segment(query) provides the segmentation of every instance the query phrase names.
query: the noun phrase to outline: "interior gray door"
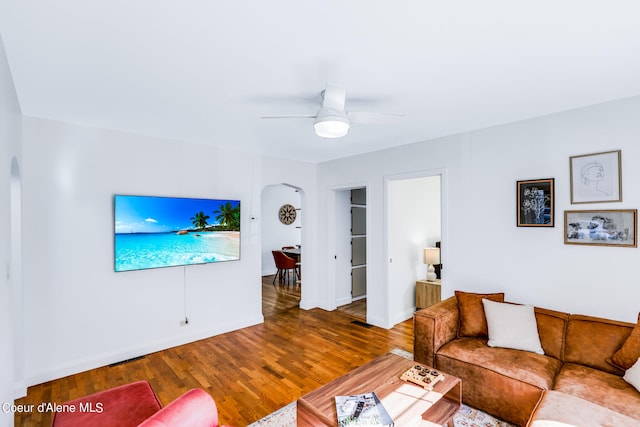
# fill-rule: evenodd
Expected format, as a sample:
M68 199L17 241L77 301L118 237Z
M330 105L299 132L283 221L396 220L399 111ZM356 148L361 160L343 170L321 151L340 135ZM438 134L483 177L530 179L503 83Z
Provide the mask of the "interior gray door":
M352 252L351 256L352 274L352 298L354 299L362 297L366 295L366 220L366 189L355 189L351 191L351 248Z

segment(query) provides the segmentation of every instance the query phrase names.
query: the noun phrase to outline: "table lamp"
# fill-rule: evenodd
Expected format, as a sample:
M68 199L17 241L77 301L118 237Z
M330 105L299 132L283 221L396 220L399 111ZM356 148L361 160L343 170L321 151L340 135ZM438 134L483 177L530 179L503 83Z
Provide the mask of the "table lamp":
M430 282L434 282L437 277L435 271L434 265L440 264L440 248L434 247L433 247L423 249L424 259L424 263L428 265L426 280Z

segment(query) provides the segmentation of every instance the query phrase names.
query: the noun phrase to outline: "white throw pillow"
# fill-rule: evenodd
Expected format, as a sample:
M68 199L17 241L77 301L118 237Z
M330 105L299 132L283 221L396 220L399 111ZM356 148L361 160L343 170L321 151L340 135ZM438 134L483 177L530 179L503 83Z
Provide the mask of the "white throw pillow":
M640 358L634 365L625 372L623 379L630 384L640 392Z
M482 299L483 303L488 327L488 334L489 338L488 345L491 347L501 347L528 351L540 354L544 354L539 338L537 324L533 305L519 305L496 302L486 299Z

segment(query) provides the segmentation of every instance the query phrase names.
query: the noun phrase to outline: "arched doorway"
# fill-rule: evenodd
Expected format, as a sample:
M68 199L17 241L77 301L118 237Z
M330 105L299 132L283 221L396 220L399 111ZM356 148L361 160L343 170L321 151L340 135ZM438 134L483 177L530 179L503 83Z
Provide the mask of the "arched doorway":
M298 259L302 260L302 232L303 216L302 212L303 192L300 188L287 184L278 184L265 187L261 194L261 252L262 264L261 268L263 288L263 314L265 318L277 311L299 306L301 298L302 288L301 281L292 275L288 281L281 282L275 275L277 270L272 251L290 247L299 248L300 254ZM287 216L288 220L281 217L280 213L284 206L284 211L291 211ZM292 221L291 212L294 217Z

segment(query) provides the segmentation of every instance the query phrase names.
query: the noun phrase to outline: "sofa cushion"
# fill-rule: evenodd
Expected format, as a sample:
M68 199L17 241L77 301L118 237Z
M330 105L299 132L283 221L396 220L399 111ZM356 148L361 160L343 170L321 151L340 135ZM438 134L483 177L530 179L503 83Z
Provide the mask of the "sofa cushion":
M500 302L504 302L504 293L481 294L458 291L456 289L455 293L456 299L457 297L460 319L458 333L458 337L488 337L488 329L482 299L488 299L492 301Z
M487 340L479 338L457 338L441 347L437 354L435 367L444 372L448 372L461 378L463 390L462 395L465 403L518 425L526 425L532 412L537 405L545 389L551 389L553 380L561 365L561 361L548 356L524 351L502 348L492 348L487 346ZM507 395L509 399L509 405L503 404Z
M531 427L638 427L638 420L627 416L572 395L551 390L546 392L540 404L533 415L532 420Z
M445 357L478 366L501 374L519 381L523 381L542 389L552 389L554 378L560 369L562 364L559 360L551 357L529 352L504 348L492 348L487 346L487 340L476 338L460 338L452 341L442 347L438 353L437 358Z
M486 299L482 299L487 320L489 340L487 344L491 347L501 347L534 352L540 354L544 354L539 338L534 307L530 305L519 305L496 302Z
M588 316L578 315L570 315L568 320L566 337L565 341L564 362L580 364L607 372L622 375L623 371L606 362L623 344L633 329L633 324Z
M614 353L611 358L606 361L623 370L629 369L640 357L640 313L639 313L636 325L629 336L625 341L621 348Z
M554 390L575 396L636 419L640 421L640 393L632 386L623 380L620 376L608 373L582 365L565 362L556 379Z
M539 337L545 354L553 357L562 361L564 350L564 340L567 321L569 314L552 310L536 307L535 312Z

